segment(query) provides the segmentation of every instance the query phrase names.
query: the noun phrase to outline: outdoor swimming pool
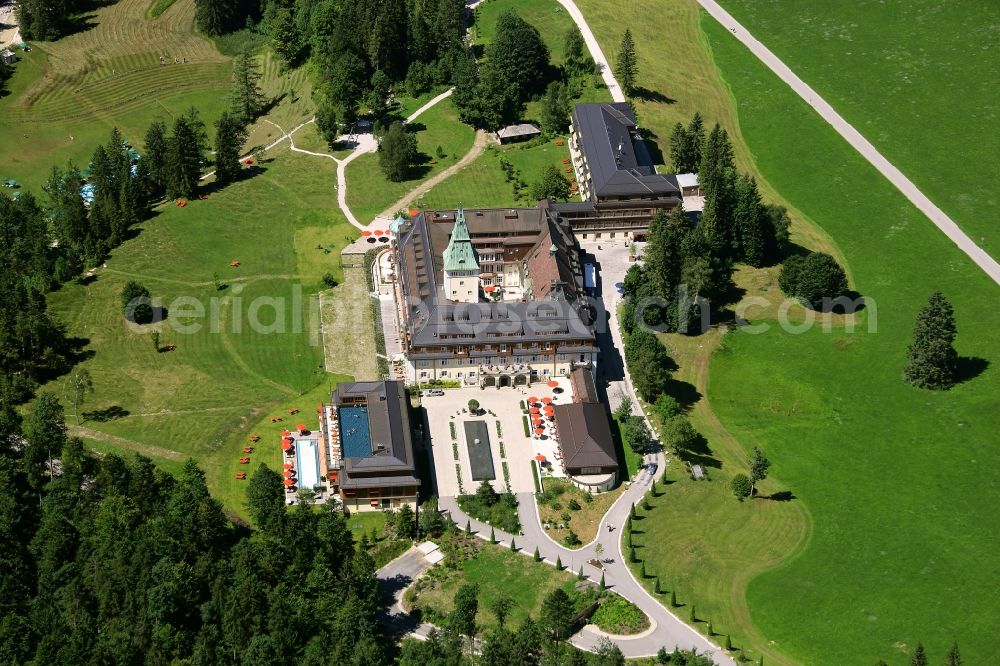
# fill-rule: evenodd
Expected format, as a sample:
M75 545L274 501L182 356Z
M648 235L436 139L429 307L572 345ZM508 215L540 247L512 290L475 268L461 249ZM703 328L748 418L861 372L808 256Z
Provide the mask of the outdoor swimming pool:
M297 438L296 443L296 467L298 474L298 488L311 489L320 484L319 453L319 441L315 439Z
M341 439L344 458L359 457L372 457L372 451L367 406L342 406L338 408Z

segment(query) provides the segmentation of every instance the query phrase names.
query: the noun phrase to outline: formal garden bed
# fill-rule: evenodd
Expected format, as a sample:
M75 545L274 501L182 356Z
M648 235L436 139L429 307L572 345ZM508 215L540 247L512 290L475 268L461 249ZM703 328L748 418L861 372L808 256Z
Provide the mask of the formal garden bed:
M536 495L541 522L550 538L569 548L578 548L594 539L600 526L600 520L623 491L622 485L607 493L593 495L578 488L564 479L546 479L544 483L544 491Z
M516 535L520 533L521 527L517 512L518 503L514 495L510 492L498 493L494 490L488 481L484 480L473 495L462 495L458 497L458 503L463 512L482 522L486 523L500 530Z
M607 594L602 600L599 606L591 616L590 622L604 632L619 635L628 635L641 633L649 628L650 624L649 619L636 605L624 598L613 594Z

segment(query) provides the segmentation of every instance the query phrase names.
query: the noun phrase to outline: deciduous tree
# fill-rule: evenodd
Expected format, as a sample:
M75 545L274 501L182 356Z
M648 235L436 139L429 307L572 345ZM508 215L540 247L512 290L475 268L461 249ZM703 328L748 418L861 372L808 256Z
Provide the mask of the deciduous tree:
M531 197L536 201L548 198L558 201L566 201L569 197L569 184L564 176L554 164L546 164L542 169L539 180L534 183L531 187Z
M759 447L755 446L752 453L750 463L751 496L756 495L757 484L767 477L771 463Z
M415 136L407 130L403 124L397 121L391 124L379 144L378 153L380 168L387 179L395 182L404 181L408 177L411 167L417 158L417 144Z

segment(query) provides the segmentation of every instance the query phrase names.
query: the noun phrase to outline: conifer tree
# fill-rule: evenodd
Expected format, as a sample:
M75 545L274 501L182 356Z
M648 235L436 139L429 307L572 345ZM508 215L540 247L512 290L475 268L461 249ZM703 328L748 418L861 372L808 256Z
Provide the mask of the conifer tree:
M910 666L928 666L928 660L922 643L918 642L910 661Z
M946 657L944 666L962 666L962 662L957 643L953 643Z
M630 30L626 29L621 41L618 58L615 68L615 74L622 88L622 91L627 95L631 95L635 89L638 72L637 60L634 41Z
M215 158L216 182L223 186L238 179L241 173L240 156L243 144L247 137L247 129L239 117L235 114L224 110L216 125L216 143Z
M957 354L953 346L957 332L952 305L941 292L934 292L917 316L912 342L907 351L909 360L904 370L904 379L909 383L919 388L942 390L950 388L956 381L956 372Z
M747 175L740 175L736 181L734 218L738 260L755 267L763 266L765 259L765 231L766 213L754 177Z
M259 84L262 75L260 67L252 54L245 49L234 59L233 76L232 109L245 125L253 122L260 114L264 106L265 99Z

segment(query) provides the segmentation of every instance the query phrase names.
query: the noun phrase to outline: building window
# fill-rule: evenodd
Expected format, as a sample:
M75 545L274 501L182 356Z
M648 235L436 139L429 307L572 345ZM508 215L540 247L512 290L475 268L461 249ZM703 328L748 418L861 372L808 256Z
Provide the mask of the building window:
M428 372L426 371L422 371L420 374L421 377L426 377L428 376Z
M501 346L500 344L500 352L502 353L506 353L507 351L507 346L506 344L502 344Z
M556 358L560 361L565 361L566 359L566 354L558 354Z
M463 377L463 373L462 371L458 371L456 376L460 378Z
M442 370L441 372L441 376L443 377L447 377L448 375L448 371L446 370Z
M581 475L595 475L601 473L601 467L581 467Z
M548 368L546 368L543 370L543 374L548 375L550 372Z
M391 508L391 504L392 500L387 498L381 500L381 504L382 508L386 509Z

